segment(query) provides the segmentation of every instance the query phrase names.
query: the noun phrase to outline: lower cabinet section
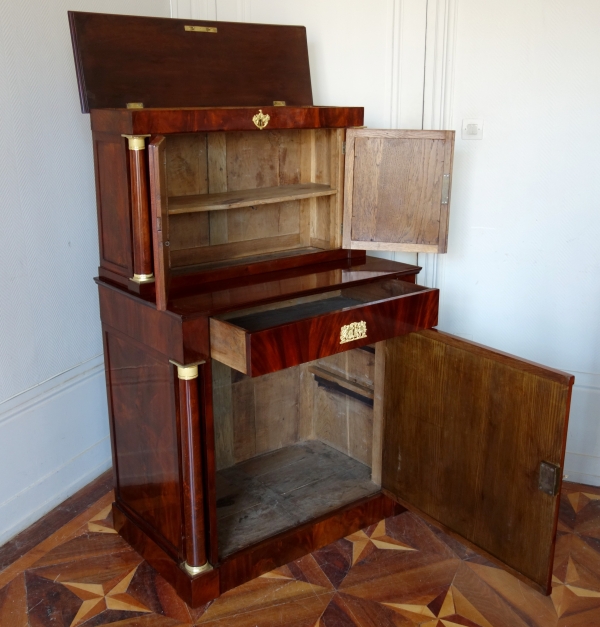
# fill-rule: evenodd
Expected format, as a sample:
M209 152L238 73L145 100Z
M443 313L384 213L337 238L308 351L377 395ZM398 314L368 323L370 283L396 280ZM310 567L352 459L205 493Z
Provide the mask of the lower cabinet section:
M117 529L178 591L191 606L205 603L227 590L409 507L544 593L549 592L569 405L573 377L433 330L420 330L258 376L243 373L215 359L184 365L105 325L105 351L116 483L115 523Z
M273 535L320 517L380 491L380 482L372 476L373 457L380 459L381 451L373 451L373 411L375 352L374 347L365 347L256 378L245 376L213 360L213 408L215 423L217 522L220 559Z

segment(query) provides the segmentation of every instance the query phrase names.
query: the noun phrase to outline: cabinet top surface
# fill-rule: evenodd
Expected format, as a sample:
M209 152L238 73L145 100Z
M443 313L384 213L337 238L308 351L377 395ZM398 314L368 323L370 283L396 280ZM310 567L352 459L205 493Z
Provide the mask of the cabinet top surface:
M76 12L69 12L69 17L82 111L87 112L94 108L126 107L128 103L141 103L145 107L179 107L272 105L274 101L284 101L289 105L312 105L312 93L305 27L202 21Z
M187 317L201 315L214 315L231 310L260 305L285 299L294 298L382 279L417 274L421 268L411 265L377 258L367 257L366 261L357 263L350 261L301 267L279 272L273 272L237 280L231 280L218 286L213 283L203 288L198 288L188 295L175 296L170 300L168 308L170 312Z

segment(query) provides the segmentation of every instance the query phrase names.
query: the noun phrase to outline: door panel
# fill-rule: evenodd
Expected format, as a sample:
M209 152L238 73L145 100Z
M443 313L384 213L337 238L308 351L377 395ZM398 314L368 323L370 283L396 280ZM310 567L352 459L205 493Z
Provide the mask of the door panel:
M516 571L545 592L549 592L559 501L559 496L551 496L539 490L540 464L545 461L562 468L573 376L539 366L433 330L428 330L386 341L384 417L383 488L404 503L425 514Z
M166 138L159 135L152 139L148 147L149 159L151 211L156 297L157 309L166 310L170 280L169 237L169 225L167 201L166 162Z
M371 250L440 253L446 252L449 198L454 139L454 131L416 131L349 129L347 135L345 187L344 247Z

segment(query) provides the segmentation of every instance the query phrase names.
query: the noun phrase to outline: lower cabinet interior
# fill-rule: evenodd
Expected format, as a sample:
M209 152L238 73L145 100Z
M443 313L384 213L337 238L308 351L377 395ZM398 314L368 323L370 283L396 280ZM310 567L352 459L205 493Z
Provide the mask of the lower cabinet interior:
M219 554L222 558L255 543L380 491L381 450L373 435L374 409L375 348L368 346L252 379L213 359L213 386L217 471L217 507Z

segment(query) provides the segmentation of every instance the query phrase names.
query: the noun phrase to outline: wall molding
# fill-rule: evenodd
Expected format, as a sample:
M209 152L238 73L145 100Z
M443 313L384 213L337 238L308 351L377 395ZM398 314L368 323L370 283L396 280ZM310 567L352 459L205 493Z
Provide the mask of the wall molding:
M399 101L402 76L400 76L401 54L401 28L403 8L404 4L403 0L388 0L387 7L388 22L390 26L386 36L386 82L387 82L385 91L387 99L389 103L389 128L399 128L399 118L400 106Z
M251 0L170 0L171 12L171 18L204 20L213 21L230 21L247 22L251 21Z
M453 92L455 49L458 6L459 0L427 0L427 23L423 110L423 129L432 130L451 129L453 121ZM419 284L440 288L443 284L444 266L443 255L433 254L418 254L418 264L424 268L418 278Z
M564 474L563 478L567 481L589 485L600 486L600 476L599 472L600 466L600 457L577 453L567 451L565 455Z
M93 357L68 370L22 392L0 403L0 426L5 422L18 417L22 413L33 409L37 404L45 402L54 395L64 391L65 386L74 385L80 383L104 370L104 359L102 354Z
M6 542L109 468L112 463L110 448L103 360L102 355L98 355L84 363L25 391L0 404L0 473L4 478L0 486L0 546Z

